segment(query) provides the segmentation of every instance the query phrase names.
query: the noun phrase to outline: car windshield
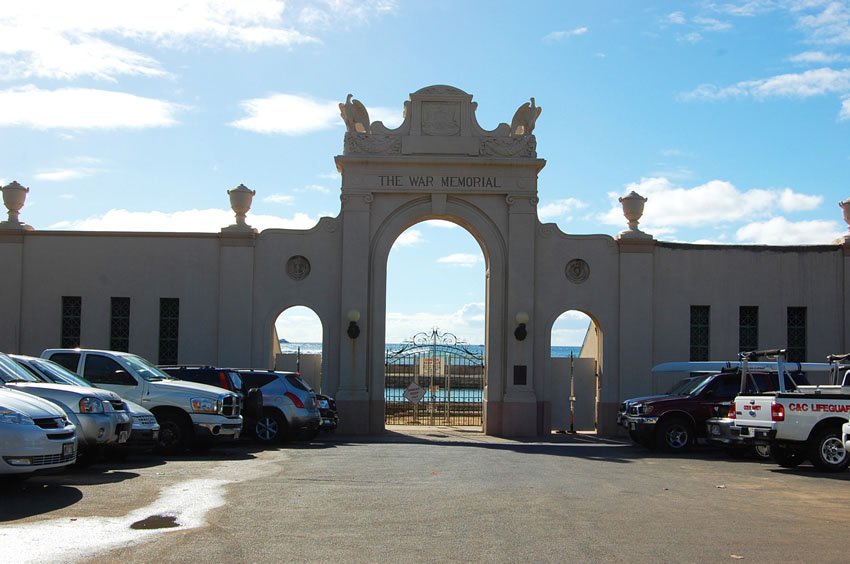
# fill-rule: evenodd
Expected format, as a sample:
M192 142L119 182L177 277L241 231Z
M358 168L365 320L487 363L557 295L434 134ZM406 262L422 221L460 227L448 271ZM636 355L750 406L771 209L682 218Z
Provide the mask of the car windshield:
M160 370L155 366L145 359L141 357L133 355L126 355L122 357L126 363L142 378L147 381L176 380L177 379Z
M677 392L678 395L694 395L699 394L706 385L713 380L714 375L707 375L705 376L695 377L678 391Z
M92 384L73 373L64 367L52 361L44 359L33 359L28 362L35 365L38 370L45 375L46 378L55 383L80 386L85 387L94 387Z
M666 393L668 395L681 395L683 390L687 388L692 382L696 378L690 377L681 380L675 383Z
M9 357L4 354L0 353L0 380L7 382L39 382L39 379L28 372Z

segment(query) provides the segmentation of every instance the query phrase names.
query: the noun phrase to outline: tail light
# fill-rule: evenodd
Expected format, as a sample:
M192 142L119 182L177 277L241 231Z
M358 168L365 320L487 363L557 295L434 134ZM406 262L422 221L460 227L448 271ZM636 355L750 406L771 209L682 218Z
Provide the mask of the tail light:
M771 405L771 415L772 421L785 421L785 410L783 405L773 402Z
M735 402L732 402L729 407L727 415L727 418L732 419L736 419L736 406Z
M284 395L290 399L297 408L304 408L304 405L302 401L294 394L290 392L286 392Z

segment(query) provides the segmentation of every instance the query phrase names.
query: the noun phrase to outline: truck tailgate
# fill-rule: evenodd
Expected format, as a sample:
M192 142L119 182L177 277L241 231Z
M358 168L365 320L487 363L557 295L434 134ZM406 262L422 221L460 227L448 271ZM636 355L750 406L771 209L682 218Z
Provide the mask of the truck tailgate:
M742 437L749 437L764 438L763 433L754 433L755 428L761 431L773 429L773 423L771 415L771 408L773 403L776 399L774 395L749 395L747 396L737 396L734 401L735 409L735 419L733 425Z

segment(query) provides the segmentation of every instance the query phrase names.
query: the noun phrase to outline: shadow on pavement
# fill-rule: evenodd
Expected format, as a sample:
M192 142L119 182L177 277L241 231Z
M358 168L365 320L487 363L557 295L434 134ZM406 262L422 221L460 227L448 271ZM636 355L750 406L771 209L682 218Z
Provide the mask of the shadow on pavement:
M11 521L45 513L70 506L80 501L83 497L83 493L76 488L58 484L43 483L42 478L35 477L27 481L0 486L0 494L4 500L0 504L0 522Z

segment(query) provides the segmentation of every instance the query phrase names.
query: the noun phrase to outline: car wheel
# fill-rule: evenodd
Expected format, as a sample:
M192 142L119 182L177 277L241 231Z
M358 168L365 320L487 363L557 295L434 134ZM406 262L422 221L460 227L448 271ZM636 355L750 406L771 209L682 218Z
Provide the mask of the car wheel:
M805 460L805 456L799 451L795 449L783 448L772 448L771 453L773 460L780 466L784 468L795 468L801 464Z
M753 453L756 458L762 460L769 460L772 458L771 453L771 449L770 445L764 444L756 444L758 445L753 445L752 450Z
M187 448L192 432L191 428L184 418L174 413L165 413L156 416L160 427L157 444L157 449L161 452L167 454L178 454L184 452Z
M824 472L836 472L843 471L848 465L850 459L841 438L840 428L824 428L815 434L809 453L809 459L817 470Z
M683 452L689 448L693 439L693 432L692 427L689 422L682 418L676 418L664 419L656 431L656 440L658 447L669 452Z
M267 408L257 420L254 426L254 433L256 438L259 442L268 444L279 442L285 442L288 438L288 426L286 420L278 411Z

